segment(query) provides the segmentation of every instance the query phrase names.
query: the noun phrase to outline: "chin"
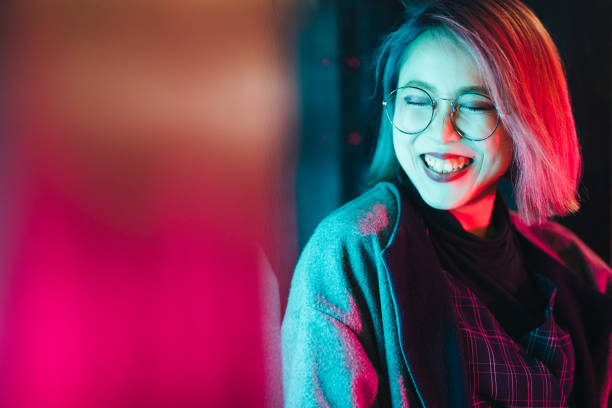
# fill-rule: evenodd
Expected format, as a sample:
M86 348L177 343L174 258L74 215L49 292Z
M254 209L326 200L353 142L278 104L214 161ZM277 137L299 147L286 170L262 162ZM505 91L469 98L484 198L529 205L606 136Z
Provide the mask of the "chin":
M460 206L460 202L456 200L450 201L444 198L438 199L430 199L433 197L427 197L420 194L423 199L429 206L439 210L451 210Z

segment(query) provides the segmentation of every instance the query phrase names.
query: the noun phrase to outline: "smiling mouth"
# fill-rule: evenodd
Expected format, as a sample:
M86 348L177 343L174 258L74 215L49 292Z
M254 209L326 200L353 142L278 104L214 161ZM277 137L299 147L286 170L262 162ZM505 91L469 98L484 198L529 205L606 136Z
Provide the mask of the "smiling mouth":
M423 162L428 169L439 174L449 174L458 172L463 170L470 166L474 161L474 159L465 157L458 159L443 160L441 159L435 158L425 154L421 154L420 157Z

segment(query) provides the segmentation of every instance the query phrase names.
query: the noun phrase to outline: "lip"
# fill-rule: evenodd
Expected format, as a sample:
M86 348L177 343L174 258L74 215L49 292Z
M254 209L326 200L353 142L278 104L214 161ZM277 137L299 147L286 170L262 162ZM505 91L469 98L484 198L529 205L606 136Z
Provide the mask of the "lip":
M449 182L457 179L465 175L467 171L471 168L473 162L466 167L460 171L454 173L442 174L437 173L429 169L425 163L424 158L423 160L422 154L419 158L425 172L428 177L437 182Z
M426 154L440 159L442 159L461 158L462 157L470 159L474 159L473 158L469 156L461 155L450 153L442 153L426 152L419 155L422 156Z

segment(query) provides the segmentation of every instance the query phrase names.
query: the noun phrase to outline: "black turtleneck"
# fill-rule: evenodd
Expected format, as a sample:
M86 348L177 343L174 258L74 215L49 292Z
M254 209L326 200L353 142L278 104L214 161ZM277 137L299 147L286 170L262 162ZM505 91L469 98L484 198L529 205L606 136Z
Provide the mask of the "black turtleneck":
M487 236L482 238L465 231L459 222L449 211L436 209L428 205L422 198L410 180L402 173L397 182L422 216L429 231L429 237L437 254L442 267L469 287L488 308L508 334L515 339L542 324L545 320L544 313L548 300L541 291L533 276L526 268L517 231L511 221L509 211L500 192L496 192L495 201Z

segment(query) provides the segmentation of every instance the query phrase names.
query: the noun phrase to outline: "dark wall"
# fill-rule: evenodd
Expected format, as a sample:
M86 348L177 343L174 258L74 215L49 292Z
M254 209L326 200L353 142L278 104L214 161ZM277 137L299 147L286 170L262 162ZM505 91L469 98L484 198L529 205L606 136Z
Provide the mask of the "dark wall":
M307 17L303 19L298 51L298 64L301 110L301 150L296 179L298 230L298 245L301 249L319 221L341 204L355 197L364 189L362 177L371 159L379 125L381 95L375 91L371 53L385 34L402 22L403 10L399 1L347 0L321 0L310 4ZM583 206L578 214L556 220L571 229L606 261L610 263L610 211L611 103L612 3L608 0L558 2L560 1L527 1L549 30L559 49L566 68L579 138L583 149L584 167L583 180L579 190L583 198Z

